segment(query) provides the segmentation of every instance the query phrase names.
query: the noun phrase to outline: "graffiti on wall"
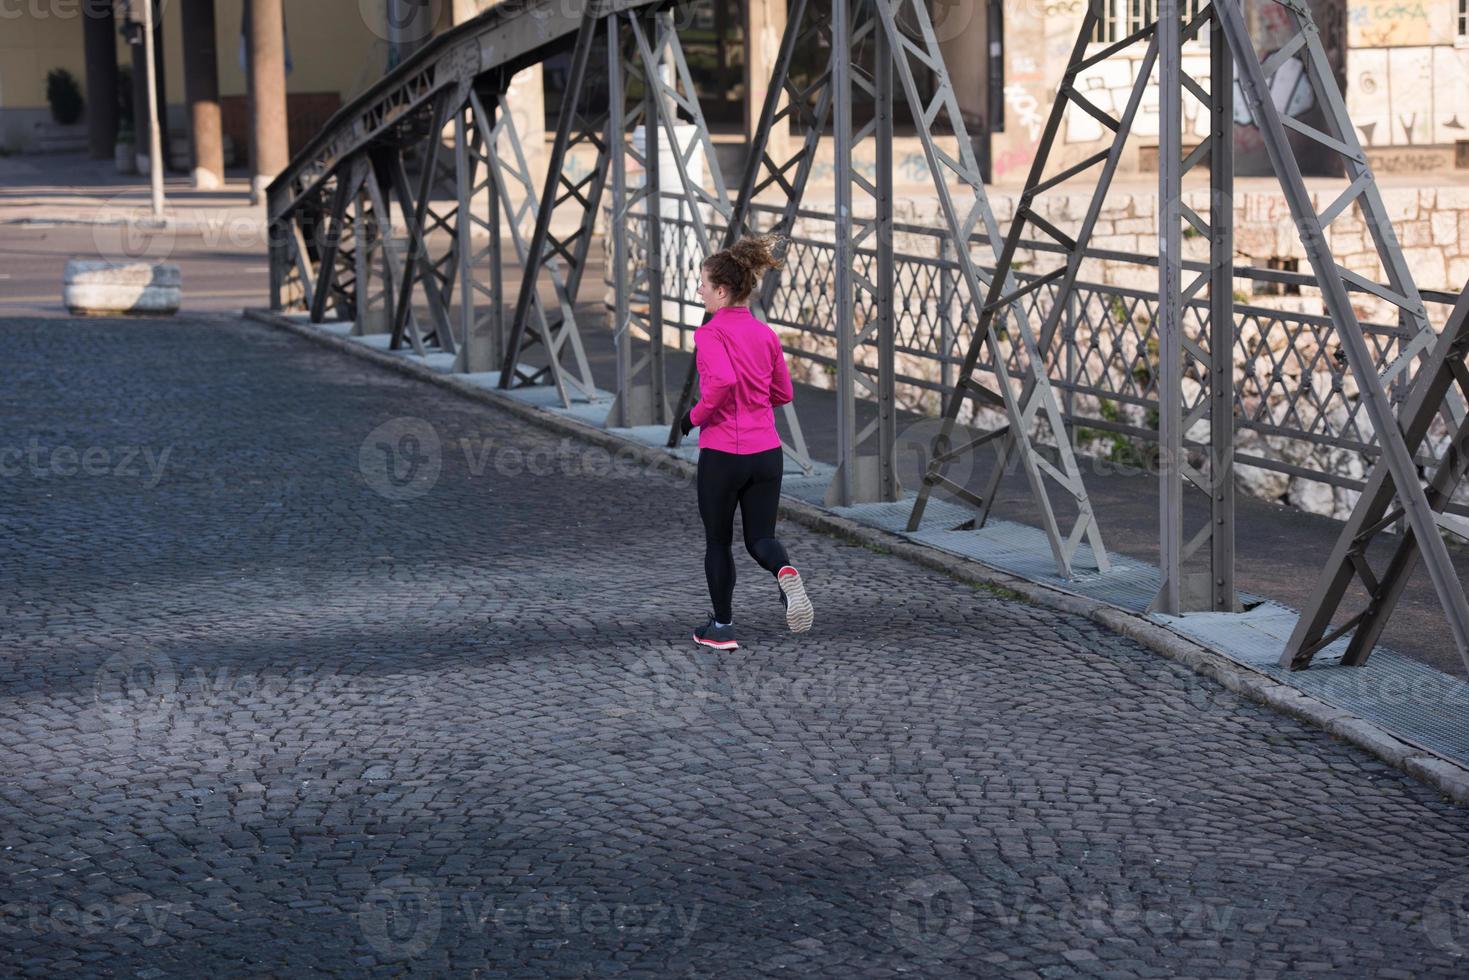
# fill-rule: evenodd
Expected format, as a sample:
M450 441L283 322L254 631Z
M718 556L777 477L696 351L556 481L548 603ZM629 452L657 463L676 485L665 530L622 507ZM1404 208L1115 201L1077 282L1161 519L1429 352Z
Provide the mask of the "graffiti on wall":
M1375 48L1452 43L1452 36L1445 33L1452 29L1456 13L1453 0L1369 0L1350 4L1346 10L1349 48Z
M1077 90L1099 108L1117 118L1121 117L1135 83L1139 62L1131 59L1126 60L1114 59L1097 64L1078 79ZM1112 134L1092 115L1071 107L1066 113L1064 139L1069 144L1110 141ZM1158 91L1156 85L1150 85L1145 91L1133 124L1132 133L1145 138L1154 138L1158 135L1159 111ZM1208 133L1208 110L1191 98L1184 98L1183 103L1184 125L1183 132L1203 139ZM1185 56L1182 63L1184 71L1197 79L1206 80L1208 76L1208 56Z
M1105 111L1120 117L1136 79L1137 61L1103 63L1081 78L1078 87L1083 95ZM1297 57L1283 64L1271 79L1271 100L1283 114L1299 118L1313 107L1314 96L1301 61ZM1066 143L1086 143L1110 139L1111 134L1092 115L1074 109L1066 114ZM1159 130L1159 106L1157 89L1154 85L1145 90L1133 127L1133 133L1144 138L1157 137ZM1182 100L1183 132L1198 139L1207 137L1209 124L1208 109L1190 96ZM1233 101L1233 118L1237 125L1254 130L1255 124L1237 79ZM1207 87L1208 57L1186 57L1183 61L1184 70Z
M1469 51L1442 45L1361 49L1348 51L1347 109L1366 147L1450 144L1469 137Z

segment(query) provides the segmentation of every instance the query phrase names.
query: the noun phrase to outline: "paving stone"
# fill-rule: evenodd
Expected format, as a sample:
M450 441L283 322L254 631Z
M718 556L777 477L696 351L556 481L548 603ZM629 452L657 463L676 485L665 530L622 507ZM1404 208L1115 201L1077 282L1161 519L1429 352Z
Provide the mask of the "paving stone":
M1354 747L1236 696L1084 619L1017 603L791 525L781 531L817 602L817 628L800 638L783 631L776 590L742 553L736 599L738 654L694 651L687 634L707 613L699 516L687 481L622 465L496 411L233 317L3 323L6 429L1 433L0 666L0 877L0 974L147 976L352 974L522 976L886 976L1463 975L1468 940L1453 914L1468 889L1463 810ZM46 469L55 446L134 453L139 475L58 475Z

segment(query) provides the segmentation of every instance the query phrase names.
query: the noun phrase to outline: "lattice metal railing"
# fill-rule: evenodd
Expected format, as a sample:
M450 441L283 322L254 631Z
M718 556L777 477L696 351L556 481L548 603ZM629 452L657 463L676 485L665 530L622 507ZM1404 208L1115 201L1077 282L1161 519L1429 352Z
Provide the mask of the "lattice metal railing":
M1366 480L1292 462L1290 457L1307 455L1311 447L1325 447L1376 459L1376 441L1326 316L1236 302L1234 404L1236 428L1301 445L1283 459L1262 456L1248 445L1236 452L1235 462L1360 491ZM1048 376L1064 397L1067 423L1148 442L1155 442L1158 383L1157 292L1091 282L1077 282L1046 355ZM946 239L935 229L900 224L896 229L905 249L895 254L895 344L900 403L933 407L933 394L947 390L979 319L973 305L954 286L958 263L944 255ZM786 344L792 359L825 368L835 366L833 243L802 233L803 226L829 221L829 216L803 211L785 257L785 265L763 315L777 329L802 332L804 342ZM666 319L666 327L691 334L699 325L702 308L694 292L702 256L689 220L663 217L664 309L684 312ZM1400 325L1363 322L1363 333L1379 372L1396 362L1413 335ZM1187 336L1205 335L1209 319L1208 300L1199 300L1187 307L1183 325ZM1055 287L1045 285L1022 298L1029 316L1044 317L1055 303ZM1425 469L1438 465L1443 441L1430 439L1415 457ZM1022 344L1006 344L1008 369L1017 374L1028 358ZM1454 297L1432 293L1424 295L1439 324ZM755 222L761 227L779 212L774 208L756 207ZM1147 257L1098 252L1099 257L1149 264ZM1414 374L1395 378L1394 392L1406 392ZM860 251L860 271L867 272L876 255ZM1454 504L1448 511L1469 517L1469 505ZM875 364L875 351L866 351L858 363ZM872 315L870 304L855 307L857 317ZM979 236L971 245L978 256L987 245ZM634 250L630 261L643 264L646 256ZM993 373L993 364L982 358L979 369ZM1254 270L1237 269L1236 276L1249 279ZM709 226L714 235L724 231L716 219ZM1023 286L1034 278L1016 275Z

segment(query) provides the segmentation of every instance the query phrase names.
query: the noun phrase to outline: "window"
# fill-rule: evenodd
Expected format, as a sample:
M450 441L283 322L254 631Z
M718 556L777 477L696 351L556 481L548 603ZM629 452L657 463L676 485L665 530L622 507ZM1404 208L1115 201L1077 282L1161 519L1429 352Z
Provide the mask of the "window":
M1116 42L1140 30L1157 18L1159 0L1102 0L1102 15L1096 25L1092 40L1101 43ZM1207 5L1208 0L1177 0L1187 19L1192 19ZM1461 13L1469 0L1459 0Z

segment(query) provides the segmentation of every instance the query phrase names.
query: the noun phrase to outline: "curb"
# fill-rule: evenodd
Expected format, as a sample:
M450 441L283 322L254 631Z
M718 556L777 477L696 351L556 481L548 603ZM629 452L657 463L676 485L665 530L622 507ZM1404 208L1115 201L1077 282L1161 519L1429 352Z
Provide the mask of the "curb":
M137 223L126 218L117 217L103 218L61 217L51 218L26 217L0 219L0 226L41 228L56 227L116 227L127 226ZM190 217L183 220L166 219L160 224L147 224L150 230L192 233L199 233L217 230L222 225L235 220L252 222L251 230L265 235L267 223L248 216L227 217L220 220L208 220Z
M881 549L905 560L969 584L1010 593L1031 604L1083 617L1217 682L1234 693L1319 728L1427 784L1458 804L1469 804L1469 768L1401 740L1379 726L1280 683L1143 618L1095 600L1072 595L909 540L894 533L862 525L783 494L779 513L810 529L860 545ZM498 391L482 388L398 356L369 348L282 315L254 309L244 311L244 318L284 330L505 411L542 428L609 449L673 476L692 477L697 466L658 448L629 441L598 428L519 401Z

